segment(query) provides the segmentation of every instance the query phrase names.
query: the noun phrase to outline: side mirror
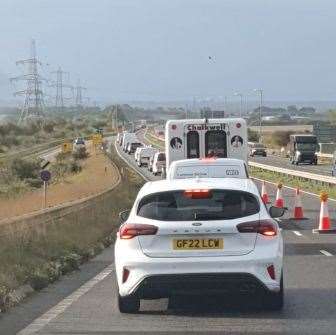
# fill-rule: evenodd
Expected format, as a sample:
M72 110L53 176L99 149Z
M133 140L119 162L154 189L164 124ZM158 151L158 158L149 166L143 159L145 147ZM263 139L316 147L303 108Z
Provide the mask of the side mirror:
M269 213L272 218L278 218L283 216L285 212L286 208L277 207L273 206L272 205L269 209Z
M119 213L119 217L122 223L126 221L128 218L131 210L129 209L122 211Z

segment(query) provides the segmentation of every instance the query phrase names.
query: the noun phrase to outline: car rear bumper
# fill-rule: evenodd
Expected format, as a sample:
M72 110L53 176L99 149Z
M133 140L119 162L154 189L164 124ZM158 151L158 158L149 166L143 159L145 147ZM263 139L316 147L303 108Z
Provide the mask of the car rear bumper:
M154 299L168 297L172 295L201 295L236 294L234 293L244 294L248 294L266 291L270 290L259 280L253 275L245 273L210 273L192 274L164 275L159 275L149 276L143 279L139 284L132 292L132 294L142 299Z
M280 289L280 280L282 269L282 247L277 250L265 250L265 254L257 254L253 252L243 256L211 257L163 258L151 258L144 255L135 255L131 252L126 255L116 246L115 251L115 261L116 271L120 296L126 296L134 294L138 294L143 297L150 297L150 290L154 296L166 297L179 290L179 288L186 293L216 293L225 292L233 290L244 290L244 285L250 286L251 291L262 288L269 291L278 292ZM275 280L272 280L266 269L269 265L273 265L275 269ZM127 281L122 284L122 275L124 267L130 272Z

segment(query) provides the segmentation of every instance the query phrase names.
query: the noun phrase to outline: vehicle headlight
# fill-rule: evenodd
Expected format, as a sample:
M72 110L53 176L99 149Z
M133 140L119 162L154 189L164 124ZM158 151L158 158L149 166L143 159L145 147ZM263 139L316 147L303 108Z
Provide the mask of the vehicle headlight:
M300 151L296 151L296 155L299 156L301 155L301 152Z

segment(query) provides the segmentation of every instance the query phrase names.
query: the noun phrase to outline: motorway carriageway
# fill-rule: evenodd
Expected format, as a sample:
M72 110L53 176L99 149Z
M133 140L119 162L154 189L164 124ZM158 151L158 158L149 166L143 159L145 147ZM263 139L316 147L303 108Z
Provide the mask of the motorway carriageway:
M255 301L238 299L234 301L216 301L200 297L185 299L174 308L169 307L167 299L142 302L140 314L134 315L120 314L117 307L117 292L115 275L113 269L113 247L107 249L100 255L88 263L83 265L81 270L66 276L61 280L29 298L21 305L0 316L0 334L14 334L21 330L20 335L35 334L96 334L124 334L128 331L137 334L167 334L192 332L206 334L210 332L237 334L335 334L336 324L336 235L320 235L312 233L312 229L316 228L319 211L319 202L316 196L304 194L303 199L304 212L308 219L300 222L295 222L289 219L293 203L293 190L284 188L285 203L289 208L288 214L280 221L285 243L284 273L285 285L285 306L282 312L268 312L259 308ZM335 225L336 202L329 201L329 208ZM120 153L130 165L137 169L132 156ZM274 186L269 183L268 187L273 201L276 190ZM142 167L140 172L150 179L155 179Z
M302 163L298 165L292 165L288 158L282 157L275 155L268 154L268 157L257 156L253 157L249 157L250 161L259 163L272 166L277 167L308 172L322 175L331 176L331 164L329 163L321 162L320 157L317 165L311 165L306 163ZM139 138L143 143L147 142L144 137L145 130L142 129L137 133Z

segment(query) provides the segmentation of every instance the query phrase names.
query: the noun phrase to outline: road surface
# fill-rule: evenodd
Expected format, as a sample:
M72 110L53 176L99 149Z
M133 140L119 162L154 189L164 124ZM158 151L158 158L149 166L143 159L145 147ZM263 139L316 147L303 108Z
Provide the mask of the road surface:
M202 297L190 298L179 301L176 308L172 308L167 299L142 302L140 315L120 314L117 307L117 295L115 275L113 269L113 247L107 249L99 256L90 262L82 266L81 271L69 275L30 298L23 304L0 317L0 334L14 334L21 330L20 335L35 334L91 334L126 334L130 332L138 334L165 334L193 332L203 334L211 332L237 334L334 334L336 327L336 235L317 235L312 233L312 228L316 228L319 211L319 202L317 197L307 194L303 196L304 215L309 219L295 222L289 219L293 209L293 190L284 188L285 203L289 208L288 214L280 223L283 233L285 244L284 275L285 281L285 306L282 312L270 312L262 310L255 300L245 300L226 301L222 299L209 300ZM329 206L335 223L336 202L330 202ZM122 154L123 158L136 168L130 155ZM275 188L269 183L268 187L272 200L274 200ZM154 179L145 170L141 169L148 179Z

